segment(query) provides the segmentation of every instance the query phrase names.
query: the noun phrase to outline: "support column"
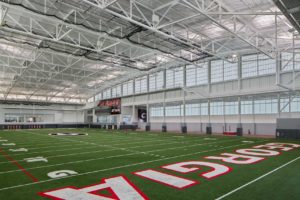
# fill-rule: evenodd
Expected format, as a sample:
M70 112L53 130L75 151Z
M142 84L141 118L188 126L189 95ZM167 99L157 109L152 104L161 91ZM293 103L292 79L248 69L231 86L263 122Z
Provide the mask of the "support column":
M208 64L207 77L208 75L208 93L211 93L211 61L209 61Z
M243 129L241 121L241 97L238 97L238 117L239 117L238 121L239 121L237 125L237 129L236 131L238 136L242 136L243 134Z
M278 93L277 96L277 100L278 100L277 104L278 114L279 119L281 115L281 110L280 97L280 93Z
M209 121L206 127L206 134L207 134L211 135L212 133L211 119L210 110L210 99L208 99L208 121Z
M135 117L136 117L135 112L135 107L136 109L135 105L132 105L132 123L135 123L136 122Z
M145 126L146 131L150 131L151 130L150 119L150 115L149 111L150 113L149 104L148 102L146 106L147 119L146 128ZM148 98L149 100L149 96L148 94Z
M167 130L166 122L165 119L166 115L165 108L166 94L166 90L164 90L163 105L163 119L162 128L162 132L166 132ZM164 81L164 89L166 89L166 69L164 69L164 74L163 72L164 79L163 77Z
M187 133L186 117L186 100L185 102L186 97L186 93L184 89L182 89L183 101L182 100L183 108L183 113L181 113L182 115L183 121L182 119L181 128L181 132L183 133ZM183 87L186 87L186 64L183 68Z
M281 74L280 63L278 48L278 27L277 18L277 14L275 14L275 44L276 50L275 48L276 57L275 55L276 61L276 85L280 85L281 84L280 77Z
M241 82L242 78L242 56L239 55L238 58L238 87L240 91L242 88L242 80Z
M254 98L253 96L252 98L252 114L253 118L254 130L253 134L256 135L256 127L255 114Z
M166 104L165 101L166 95L166 91L164 91L163 107L163 121L162 128L162 132L167 132L167 127L165 117L166 117L165 104Z

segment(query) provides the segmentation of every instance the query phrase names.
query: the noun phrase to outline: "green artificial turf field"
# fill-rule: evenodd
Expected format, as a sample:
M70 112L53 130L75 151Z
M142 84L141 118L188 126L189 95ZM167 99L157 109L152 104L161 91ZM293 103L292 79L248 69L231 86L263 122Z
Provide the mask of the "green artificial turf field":
M246 165L227 163L221 161L203 158L207 156L218 156L222 153L234 153L238 149L243 149L272 142L280 142L300 144L300 141L294 141L257 138L210 136L202 135L196 136L190 135L186 136L167 133L135 132L112 131L96 129L36 129L32 130L0 131L0 200L14 200L51 199L39 195L40 192L49 191L70 186L81 188L101 183L102 179L123 175L149 199L161 200L220 199L300 199L300 148L296 148L290 151L282 151L277 149L281 154L277 156L264 156L265 160L254 164ZM201 173L211 170L211 168L200 166L201 170L185 174L160 168L162 166L185 161L203 161L221 164L233 168L231 172L209 180L200 176ZM132 173L149 169L155 170L199 183L183 189L177 189L136 175ZM77 173L63 172L72 175L59 178L50 178L48 174L59 170L70 170ZM52 136L47 134L56 132L62 133L67 132L86 133L89 135L73 136ZM112 195L106 191L101 191L101 194ZM99 196L93 195L97 199L104 199Z

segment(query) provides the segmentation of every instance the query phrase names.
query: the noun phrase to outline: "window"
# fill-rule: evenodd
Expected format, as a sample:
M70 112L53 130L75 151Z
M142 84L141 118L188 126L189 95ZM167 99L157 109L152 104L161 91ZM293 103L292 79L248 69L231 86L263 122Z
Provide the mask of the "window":
M143 76L145 77L137 78L135 81L135 93L140 93L147 92L147 76Z
M204 102L200 103L200 114L203 116L208 115L208 102Z
M197 85L206 84L208 83L208 63L205 63L200 65L202 65L201 69L200 67L197 67L196 72L197 70L197 78L196 76L197 80L196 78L197 82L196 81Z
M164 73L165 72L161 71L150 75L149 78L149 91L153 91L163 89L164 85Z
M182 87L183 85L183 67L179 67L179 68L170 69L166 70L166 88Z
M293 53L287 52L283 52L281 55L282 62L281 67L282 71L286 71L293 70L293 65L295 66L295 70L299 70L300 68L300 55L299 53L295 53L295 57ZM294 58L294 62L293 64L293 60Z
M241 103L241 114L253 114L253 101L251 100L242 100Z
M192 65L188 65L190 66L186 66L186 86L192 86L197 85L196 79L197 81L196 74L196 66Z
M238 113L238 101L234 101L230 102L224 102L225 108L225 114L228 115L237 115Z
M106 99L111 98L111 89L110 88L105 90L104 89L103 95L103 99Z
M258 75L260 75L271 74L276 72L276 61L275 59L271 59L267 56L263 54L259 54L258 57L258 68L259 66Z
M257 59L257 55L249 55L245 56L242 56L242 78L250 77L254 76L257 76L258 72L258 66Z
M123 96L129 95L133 94L133 80L123 83L122 88L123 86Z
M280 112L290 112L290 103L288 95L287 97L281 97L280 100Z
M256 55L251 55L243 56L242 59L242 76L243 78L247 77L251 77L260 75L271 74L276 72L276 60L274 59L269 58L267 55L261 54L254 54Z
M186 104L185 108L186 112L186 116L199 116L200 114L200 106L199 102L198 104L196 103L192 103L194 104Z
M112 97L117 97L121 96L121 85L119 85L117 86L112 88Z
M95 101L101 100L102 98L102 93L100 93L95 96Z
M163 117L163 107L151 107L150 112L151 117Z
M291 112L300 112L300 96L291 96Z
M116 120L116 116L110 115L103 115L101 116L97 116L97 122L100 123L116 123L117 119Z
M19 114L21 113L16 114L12 113L5 113L4 117L4 121L8 123L22 123L26 122L28 123L41 122L54 123L54 114L39 114L25 113Z
M212 83L219 82L223 81L224 80L223 75L223 61L221 60L214 60L216 61L211 61L211 81Z
M221 101L219 102L211 102L210 105L210 114L213 115L222 115L224 114L223 107L223 102Z
M268 114L277 113L278 111L278 102L277 98L273 97L275 98L270 98L255 100L254 102L254 106L255 114Z
M238 78L238 63L232 63L225 61L224 62L224 81L230 80L234 80Z
M208 67L208 63L202 63L204 64L200 64L200 68L199 66L191 65L186 66L186 86L192 86L206 84L208 83L208 76L207 71Z
M173 106L166 106L165 109L166 116L182 116L183 114L183 105L175 105Z

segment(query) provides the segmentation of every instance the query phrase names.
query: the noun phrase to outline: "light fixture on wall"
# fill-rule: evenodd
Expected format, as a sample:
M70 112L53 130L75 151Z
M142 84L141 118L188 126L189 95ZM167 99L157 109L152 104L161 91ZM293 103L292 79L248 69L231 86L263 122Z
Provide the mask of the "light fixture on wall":
M230 60L233 62L238 62L238 56L235 52L233 55L232 53Z

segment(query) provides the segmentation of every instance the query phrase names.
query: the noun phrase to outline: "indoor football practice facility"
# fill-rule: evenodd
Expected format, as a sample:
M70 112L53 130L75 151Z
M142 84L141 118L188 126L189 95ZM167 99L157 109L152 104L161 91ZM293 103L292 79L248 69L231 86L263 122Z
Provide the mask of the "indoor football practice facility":
M300 0L0 0L0 200L219 200L296 200L300 198Z

